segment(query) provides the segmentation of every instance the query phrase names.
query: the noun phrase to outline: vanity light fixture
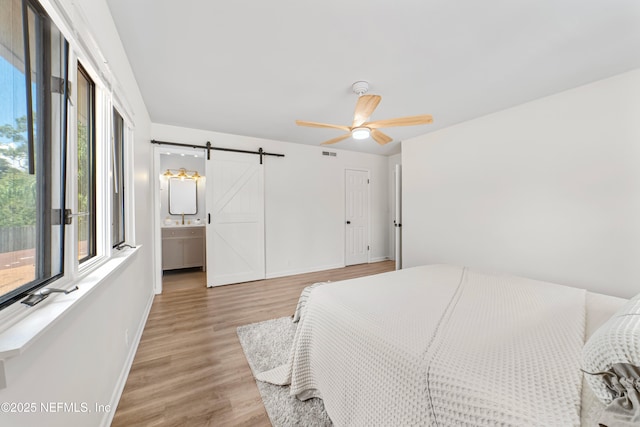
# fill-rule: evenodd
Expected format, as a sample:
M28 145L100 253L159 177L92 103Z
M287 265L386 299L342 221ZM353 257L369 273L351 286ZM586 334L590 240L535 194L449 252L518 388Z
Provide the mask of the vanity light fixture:
M167 178L177 177L183 180L186 178L190 179L194 179L196 180L203 177L196 171L190 171L183 168L178 169L168 169L161 175Z

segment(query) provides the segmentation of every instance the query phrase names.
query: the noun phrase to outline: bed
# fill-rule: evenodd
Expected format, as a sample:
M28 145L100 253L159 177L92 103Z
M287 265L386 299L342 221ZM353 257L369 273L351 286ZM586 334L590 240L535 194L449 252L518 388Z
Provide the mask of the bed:
M585 340L627 300L588 292L580 289L511 276L491 274L459 266L431 265L317 286L311 289L303 305L288 363L256 376L259 381L291 386L290 393L303 400L313 397L322 398L327 412L336 426L441 425L529 425L552 426L596 425L604 406L584 383L581 356Z

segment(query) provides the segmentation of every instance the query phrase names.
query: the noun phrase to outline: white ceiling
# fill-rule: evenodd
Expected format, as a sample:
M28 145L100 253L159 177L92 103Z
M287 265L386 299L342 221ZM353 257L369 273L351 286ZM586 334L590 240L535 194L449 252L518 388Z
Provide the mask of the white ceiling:
M162 0L107 0L153 122L314 145L342 134L339 130L296 127L295 119L350 125L357 97L351 91L351 84L358 80L370 81L370 93L382 95L382 101L370 120L430 113L435 118L432 125L386 129L394 141L381 148L373 140L355 141L350 138L332 147L381 154L399 153L399 141L541 97L640 67L640 1L636 0L395 0L328 0L312 2L297 0L248 1Z

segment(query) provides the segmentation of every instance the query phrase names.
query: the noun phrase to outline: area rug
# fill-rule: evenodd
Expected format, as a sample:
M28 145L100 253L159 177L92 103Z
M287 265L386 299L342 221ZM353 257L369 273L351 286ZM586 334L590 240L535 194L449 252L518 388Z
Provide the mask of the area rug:
M280 365L286 363L295 331L296 325L290 317L285 317L242 326L237 328L237 333L242 347L250 367L254 374L268 370ZM333 425L325 411L322 400L317 398L301 401L289 394L289 386L278 386L258 381L256 382L265 407L273 427L288 427L293 426L324 427Z

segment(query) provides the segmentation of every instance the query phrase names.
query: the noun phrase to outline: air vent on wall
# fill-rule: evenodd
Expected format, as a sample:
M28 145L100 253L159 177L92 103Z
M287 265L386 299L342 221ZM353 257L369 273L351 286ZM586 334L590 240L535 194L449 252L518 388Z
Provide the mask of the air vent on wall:
M337 155L337 153L335 152L323 151L322 154L323 156L327 156L336 157Z

